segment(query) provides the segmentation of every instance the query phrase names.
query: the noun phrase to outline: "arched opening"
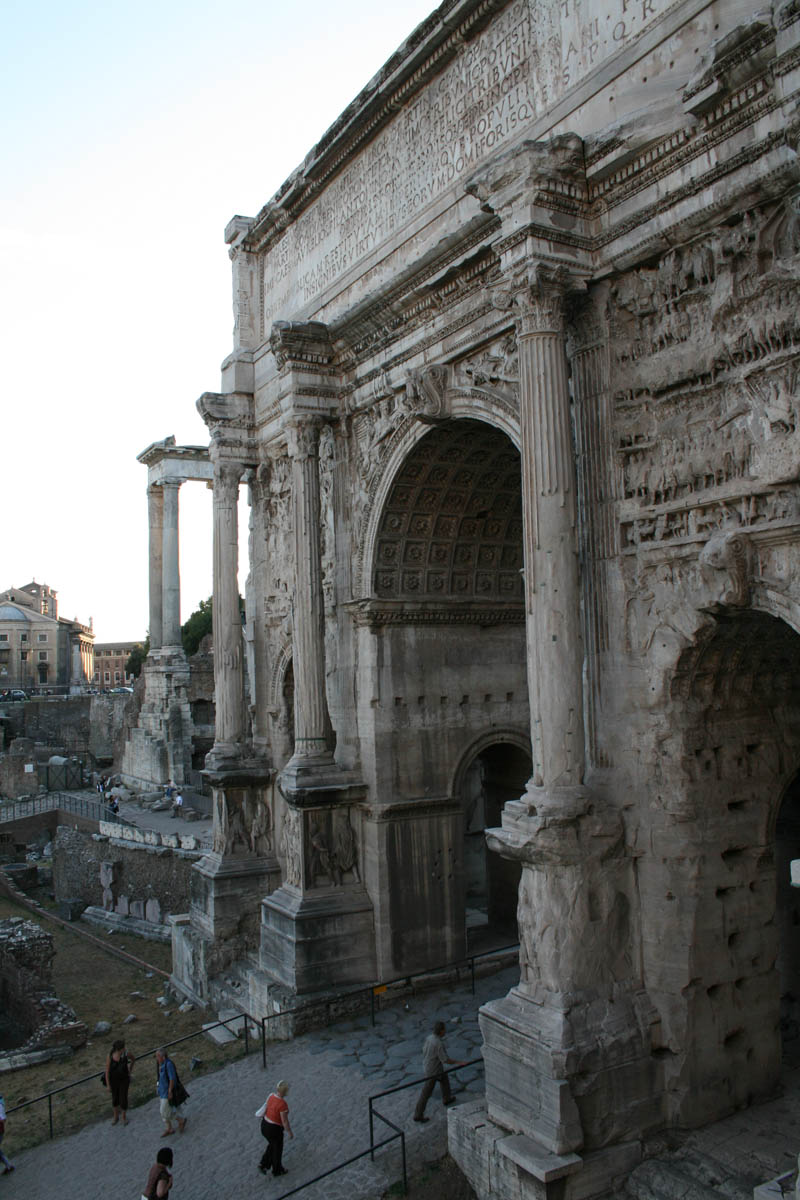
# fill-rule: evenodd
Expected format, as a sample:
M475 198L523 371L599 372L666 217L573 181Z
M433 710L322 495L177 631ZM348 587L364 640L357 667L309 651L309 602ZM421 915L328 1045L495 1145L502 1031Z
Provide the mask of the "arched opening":
M651 881L659 880L662 900L652 930L645 930L648 984L654 994L660 993L675 1035L669 1052L680 1055L683 1089L676 1118L687 1125L701 1124L772 1093L780 1080L782 1014L785 1033L790 1034L798 989L798 904L790 883L790 861L800 855L800 787L796 781L800 758L800 637L786 622L758 611L729 611L716 617L680 659L672 686L674 728L678 730L677 761L659 774L664 823L656 838L661 853Z
M529 728L525 615L521 569L524 562L520 454L507 433L479 419L457 419L435 426L416 441L393 473L376 525L370 565L372 592L360 610L359 674L371 701L360 708L361 729L370 731L372 742L369 768L377 800L394 814L380 826L371 883L386 913L377 923L386 935L386 974L420 969L461 957L477 936L495 935L501 926L511 930L509 941L516 941L516 879L505 878L506 864L484 858L483 829L498 822L504 800L522 795L531 769L520 767L518 751L501 731L518 731L521 740ZM465 780L465 750L470 746L478 759ZM470 834L465 833L465 807L471 807ZM465 925L467 916L476 929L470 936ZM467 874L472 895L465 905Z
M780 1019L784 1059L795 1067L800 1061L800 771L792 780L784 795L778 814L775 831L776 905L776 923L778 930L778 970L780 994Z
M461 796L464 819L465 922L468 951L478 952L493 944L515 941L517 936L517 901L522 864L489 851L485 839L485 829L500 826L502 810L506 802L520 797L531 774L532 766L530 755L519 747L506 742L498 742L483 749L473 759L463 777Z

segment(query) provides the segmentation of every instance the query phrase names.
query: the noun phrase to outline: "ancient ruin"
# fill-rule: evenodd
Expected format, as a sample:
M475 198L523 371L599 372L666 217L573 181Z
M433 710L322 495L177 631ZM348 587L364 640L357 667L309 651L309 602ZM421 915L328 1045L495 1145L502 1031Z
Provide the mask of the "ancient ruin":
M74 1011L54 995L52 983L52 961L55 953L52 935L33 922L19 917L0 920L0 1071L13 1070L44 1061L56 1054L68 1054L86 1043L88 1030L85 1024L78 1020Z
M138 698L135 722L127 731L119 771L126 785L148 792L170 782L183 786L193 782L193 757L195 734L203 734L210 705L204 694L205 670L195 671L195 680L181 642L179 548L179 494L181 485L189 480L210 483L212 476L207 449L196 446L176 446L174 435L148 446L137 458L148 468L149 563L149 629L150 649L143 667L143 691Z
M258 214L228 224L236 327L220 390L200 397L213 476L216 741L206 763L215 803L215 848L193 871L191 912L174 926L174 978L202 1000L232 963L247 978L251 1011L433 965L463 954L471 938L517 917L522 949L519 986L482 1010L486 1102L450 1113L450 1149L480 1196L600 1196L636 1166L661 1130L699 1125L773 1092L799 992L791 861L798 856L800 620L798 382L800 331L800 3L780 0L755 11L751 0L446 0L381 69ZM243 485L251 500L246 625L239 618L237 499Z

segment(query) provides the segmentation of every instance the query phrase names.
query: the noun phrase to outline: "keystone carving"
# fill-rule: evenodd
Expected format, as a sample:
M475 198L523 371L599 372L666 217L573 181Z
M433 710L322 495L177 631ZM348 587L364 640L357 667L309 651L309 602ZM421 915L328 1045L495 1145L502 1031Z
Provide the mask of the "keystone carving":
M408 414L425 423L435 424L450 419L451 411L447 395L447 390L449 379L449 369L444 365L433 365L409 372L407 382L405 407Z
M701 551L699 558L703 578L710 590L710 603L702 606L713 611L725 607L745 607L749 602L751 579L751 548L747 536L738 531L721 532L711 536Z

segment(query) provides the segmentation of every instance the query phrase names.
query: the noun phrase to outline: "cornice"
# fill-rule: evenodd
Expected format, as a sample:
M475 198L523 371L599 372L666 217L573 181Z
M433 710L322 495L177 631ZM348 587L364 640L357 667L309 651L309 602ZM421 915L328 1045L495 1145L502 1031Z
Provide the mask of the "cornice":
M349 609L356 625L367 627L374 631L384 626L418 626L473 625L484 626L522 624L525 620L524 605L510 604L506 605L471 603L436 604L423 602L391 601L380 599L368 599L351 602L345 606Z
M265 250L306 207L356 153L393 119L399 110L455 57L463 45L488 24L492 17L510 4L512 0L447 0L420 25L326 132L298 169L251 222L246 240L246 249Z

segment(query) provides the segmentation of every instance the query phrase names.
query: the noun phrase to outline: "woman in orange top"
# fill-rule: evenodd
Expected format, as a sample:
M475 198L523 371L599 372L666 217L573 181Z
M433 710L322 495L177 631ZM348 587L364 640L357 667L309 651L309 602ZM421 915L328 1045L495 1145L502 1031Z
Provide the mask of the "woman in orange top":
M288 1116L289 1106L285 1099L289 1086L287 1082L281 1080L277 1085L275 1091L270 1094L262 1107L257 1111L256 1116L261 1117L261 1134L268 1142L259 1164L259 1170L266 1175L271 1167L274 1177L287 1173L281 1162L284 1137L284 1130L293 1138Z

